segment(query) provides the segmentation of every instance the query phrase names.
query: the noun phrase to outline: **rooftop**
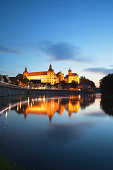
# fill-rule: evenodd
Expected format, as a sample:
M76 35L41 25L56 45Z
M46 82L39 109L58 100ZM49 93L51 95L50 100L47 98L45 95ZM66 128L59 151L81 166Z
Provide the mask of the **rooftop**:
M28 77L29 76L42 75L47 75L47 71L42 71L44 72L32 72L28 73Z

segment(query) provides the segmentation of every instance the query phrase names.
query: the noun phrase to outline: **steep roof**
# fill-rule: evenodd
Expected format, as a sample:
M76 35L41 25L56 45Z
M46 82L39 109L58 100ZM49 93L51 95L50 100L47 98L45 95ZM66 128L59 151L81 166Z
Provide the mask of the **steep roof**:
M78 76L77 73L71 73L71 75L66 75L65 77L67 78L73 76Z
M44 72L32 72L28 73L28 76L32 76L43 75L47 75L47 71L42 71Z
M59 71L56 75L58 76L60 72Z

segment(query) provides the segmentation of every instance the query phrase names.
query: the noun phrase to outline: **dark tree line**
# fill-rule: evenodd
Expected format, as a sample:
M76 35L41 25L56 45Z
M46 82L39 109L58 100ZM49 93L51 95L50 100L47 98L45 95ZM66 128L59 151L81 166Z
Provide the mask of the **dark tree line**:
M111 95L103 95L101 96L101 100L100 104L101 108L104 112L110 116L113 116L113 96Z
M88 85L93 89L97 88L96 87L94 82L84 77L81 77L80 80L80 84L84 85L82 84Z
M113 74L108 74L108 75L104 77L100 80L100 84L101 92L104 94L113 94Z
M11 79L13 78L10 79L12 84L19 85L20 83L20 82L24 84L24 85L28 84L29 80L28 79L23 77L23 74L18 74L15 78Z
M63 82L62 80L60 84L61 88L65 89L65 88L69 89L67 88L77 88L78 87L78 83L74 81L70 82L72 83L66 83L63 79Z

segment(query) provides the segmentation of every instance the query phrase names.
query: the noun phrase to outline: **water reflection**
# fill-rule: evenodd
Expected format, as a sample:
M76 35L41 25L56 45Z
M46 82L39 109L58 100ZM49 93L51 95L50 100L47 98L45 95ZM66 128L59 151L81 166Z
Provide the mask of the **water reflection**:
M113 116L113 96L106 96L102 95L101 98L101 100L100 104L101 108L104 112L110 116Z
M112 145L113 137L113 121L112 116L108 118L100 108L100 97L93 95L89 95L83 96L79 96L59 97L53 97L43 96L22 98L22 97L17 100L13 98L10 100L5 98L1 101L0 110L1 115L0 120L0 169L23 169L19 167L26 167L26 169L92 169L98 169L98 167L101 169L113 169L113 160L112 162L113 154L113 143ZM109 108L111 115L113 99L101 97L101 108L107 112L105 113L109 113ZM48 122L52 120L52 125ZM108 102L110 105L106 106ZM26 120L23 119L25 115ZM68 117L71 116L71 119ZM21 114L21 116L17 116Z
M3 109L2 108L0 113L5 112L5 116L7 119L8 111L10 110L14 110L19 114L24 114L25 120L28 114L34 115L32 114L39 115L47 115L51 123L51 121L53 116L57 113L61 115L65 112L63 111L66 110L68 111L68 115L69 117L72 116L73 113L77 113L81 107L81 109L85 109L85 108L93 103L94 103L95 99L95 95L89 94L90 95L83 96L77 95L79 96L60 97L51 97L53 98L42 96L36 98L34 97L28 97L27 100L23 100L20 98L18 102L14 103L12 103L10 102L8 106Z
M90 95L84 95L81 97L80 104L81 109L84 109L89 106L95 102L95 97L97 97L93 94L88 94Z

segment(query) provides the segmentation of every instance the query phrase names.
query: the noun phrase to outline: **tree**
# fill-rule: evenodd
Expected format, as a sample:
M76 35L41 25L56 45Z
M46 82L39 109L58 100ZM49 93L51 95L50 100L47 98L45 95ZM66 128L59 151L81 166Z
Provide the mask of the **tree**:
M62 81L61 82L61 86L64 90L65 89L67 84L66 83L64 80Z
M100 106L103 111L110 116L113 116L113 96L111 95L102 95L101 98Z
M104 77L100 80L100 84L101 92L105 94L113 94L113 74L108 74L108 75Z
M24 85L28 84L29 80L28 79L23 77L23 74L18 74L16 77L16 85L19 85L20 83L20 82L24 84Z
M80 80L80 84L84 85L82 84L84 84L91 87L93 89L97 88L96 87L94 82L84 77L81 77Z
M71 83L71 87L73 88L77 88L78 84L77 82L73 81Z

